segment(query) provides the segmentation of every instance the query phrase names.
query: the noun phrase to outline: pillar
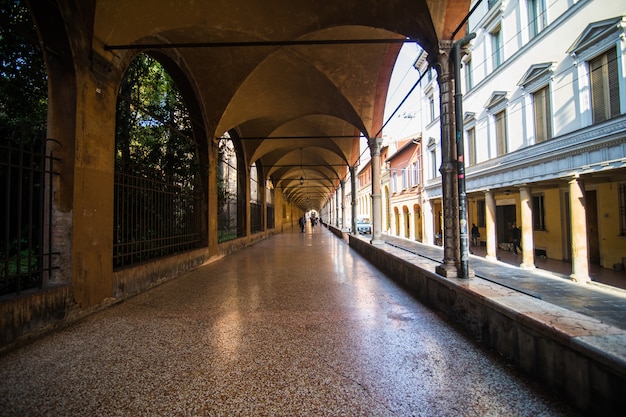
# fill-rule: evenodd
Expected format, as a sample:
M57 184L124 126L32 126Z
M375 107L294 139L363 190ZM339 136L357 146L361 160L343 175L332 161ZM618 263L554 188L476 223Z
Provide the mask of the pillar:
M341 180L340 182L341 190L341 225L342 231L345 231L347 226L346 221L345 199L345 180Z
M496 217L496 205L494 196L492 191L485 191L485 206L486 214L485 212L486 240L486 259L495 260L497 259L497 240Z
M534 258L533 224L532 196L530 187L521 187L520 190L521 214L521 235L522 257L522 262L519 266L524 269L535 269Z
M384 243L381 237L382 212L381 195L381 170L380 149L382 142L382 138L369 138L369 146L371 157L372 183L371 181L372 195L372 238L371 243L375 245L382 245Z
M351 186L351 212L352 216L351 223L351 234L355 235L359 234L356 228L357 210L357 199L356 176L356 172L358 164L349 167Z
M430 200L425 200L427 201L423 201L422 207L423 229L423 243L425 243L433 245L434 243L434 231L433 233L434 225L434 221L433 217L432 204Z
M577 176L569 181L570 214L571 234L572 256L572 272L570 276L571 280L576 282L585 283L590 282L589 272L587 238L586 210L584 185Z
M456 144L454 120L454 83L452 67L453 62L449 59L453 41L439 41L438 70L438 79L440 90L440 116L442 163L440 170L442 177L443 212L444 220L444 257L441 264L435 269L438 274L447 277L458 277L460 264L460 244L459 211Z
M335 226L339 229L341 229L341 218L339 215L340 206L344 205L339 201L341 197L339 193L340 192L339 188L335 188Z

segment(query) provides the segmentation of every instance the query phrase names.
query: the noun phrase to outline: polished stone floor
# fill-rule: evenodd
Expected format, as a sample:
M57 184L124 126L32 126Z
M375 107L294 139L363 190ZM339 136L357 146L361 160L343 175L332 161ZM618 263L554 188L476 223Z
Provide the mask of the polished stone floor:
M577 415L569 408L464 335L436 314L417 302L323 227L301 233L297 230L282 233L164 284L0 357L0 416L568 416Z

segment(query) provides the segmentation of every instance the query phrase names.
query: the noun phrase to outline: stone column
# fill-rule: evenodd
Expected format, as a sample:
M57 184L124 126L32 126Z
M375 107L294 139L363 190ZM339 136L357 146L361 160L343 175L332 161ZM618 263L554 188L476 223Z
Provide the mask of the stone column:
M371 157L371 176L372 180L371 184L372 192L372 238L371 243L375 245L380 245L385 244L381 238L382 211L381 198L381 170L380 149L382 142L382 138L369 138L369 146Z
M341 180L340 182L341 188L341 225L342 231L345 231L347 226L346 224L346 220L345 199L345 180Z
M486 259L495 260L497 259L497 240L496 217L496 205L494 196L492 191L485 191L485 206L486 214L485 212L486 240Z
M335 188L335 226L339 229L341 229L341 218L339 215L339 210L343 204L341 203L340 199L341 197L339 193L340 191L338 187L336 190Z
M357 211L357 199L356 178L356 174L358 163L353 166L349 167L351 186L351 211L352 215L351 224L351 233L354 235L358 234L356 227Z
M572 256L572 273L570 277L572 281L583 283L591 281L589 275L588 253L587 242L586 207L584 185L577 176L569 181L570 216L571 232Z
M522 257L522 262L519 266L524 269L535 269L534 258L533 224L532 196L530 187L521 187L520 190L521 214L521 235Z
M432 204L430 200L425 200L427 201L423 201L423 208L422 212L423 224L423 243L434 245L434 238L433 234L434 222L432 208Z
M449 59L453 41L439 41L440 54L437 58L438 80L440 91L440 117L442 160L440 170L442 177L443 213L444 219L444 257L442 263L435 269L438 274L447 277L458 277L460 265L460 241L457 163L455 130L454 97L453 62Z

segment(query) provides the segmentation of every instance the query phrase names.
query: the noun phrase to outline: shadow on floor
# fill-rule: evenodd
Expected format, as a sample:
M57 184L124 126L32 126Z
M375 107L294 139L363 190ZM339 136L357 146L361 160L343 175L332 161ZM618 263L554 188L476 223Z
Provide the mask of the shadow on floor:
M603 268L601 266L592 264L590 267L590 273L591 279L595 282L626 290L626 272ZM571 262L539 257L535 257L535 266L540 269L563 275L566 277L571 274ZM519 266L522 261L522 254L516 254L510 251L498 249L497 253L497 257L499 261L515 266ZM483 246L472 246L470 249L472 254L484 258L486 254L486 248Z

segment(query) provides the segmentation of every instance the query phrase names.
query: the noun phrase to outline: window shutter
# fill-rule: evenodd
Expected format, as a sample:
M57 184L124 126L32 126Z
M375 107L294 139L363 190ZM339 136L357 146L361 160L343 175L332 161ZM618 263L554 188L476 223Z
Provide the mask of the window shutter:
M498 156L501 156L507 153L506 123L506 116L505 111L501 111L495 115L496 123L496 130L497 152Z
M550 105L549 88L547 86L533 94L533 98L535 121L535 142L538 143L542 142L551 138L551 132Z
M592 59L589 63L591 88L592 90L592 101L593 119L594 123L598 123L620 115L619 81L618 76L617 54L616 48L612 48L604 54Z
M616 48L613 48L607 52L606 56L608 72L607 76L608 78L609 102L610 107L609 118L617 117L620 113L620 105L618 72L618 68Z
M592 95L592 100L593 120L595 124L606 120L606 115L604 99L604 84L602 70L602 60L604 55L592 59L589 64Z

